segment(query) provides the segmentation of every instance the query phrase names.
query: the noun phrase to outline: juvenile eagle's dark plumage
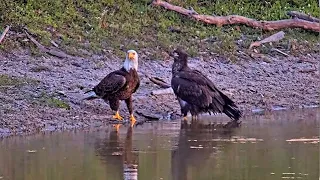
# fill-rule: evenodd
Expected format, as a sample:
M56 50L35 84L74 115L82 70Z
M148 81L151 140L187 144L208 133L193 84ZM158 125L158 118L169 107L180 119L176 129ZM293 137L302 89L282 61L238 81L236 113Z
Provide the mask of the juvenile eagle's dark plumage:
M124 100L126 104L129 111L131 120L135 121L133 115L132 94L136 92L140 84L140 80L137 72L138 60L138 56L136 52L130 49L127 54L126 59L122 68L118 70L112 72L102 79L100 83L91 90L86 92L89 96L84 99L89 100L99 98L103 99L107 104L109 101L110 108L114 111L116 111L115 119L121 120L123 118L119 114L119 110L120 100Z
M174 56L174 62L172 66L172 74L171 85L176 96L179 102L183 116L186 117L189 110L192 116L193 117L197 117L199 113L205 112L214 113L225 113L227 116L236 121L241 117L241 112L231 99L229 98L219 90L215 86L212 81L205 76L200 71L189 68L187 62L188 55L182 49L178 48L170 55L176 54L178 56Z

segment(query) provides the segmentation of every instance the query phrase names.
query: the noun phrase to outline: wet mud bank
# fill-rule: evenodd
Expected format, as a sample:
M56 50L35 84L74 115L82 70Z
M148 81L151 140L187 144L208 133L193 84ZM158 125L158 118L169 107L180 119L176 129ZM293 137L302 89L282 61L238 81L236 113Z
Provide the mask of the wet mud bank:
M98 127L112 123L111 117L113 113L107 104L101 100L83 101L85 91L91 88L110 72L121 67L123 59L107 55L101 56L93 55L87 58L62 59L49 56L31 56L28 51L10 52L0 52L0 137L21 134L29 134L37 132ZM320 77L319 73L320 55L315 54L299 57L278 57L270 58L268 62L262 60L243 59L233 63L227 62L218 56L211 59L196 58L189 59L189 65L201 71L205 74L244 111L245 115L267 111L296 108L315 107L319 106L319 95ZM172 59L148 60L146 55L141 54L139 61L139 73L141 80L141 85L134 97L134 109L138 121L155 120L169 120L179 118L180 109L175 97L172 93L154 95L150 92L162 89L150 81L148 77L158 77L170 83ZM120 107L121 114L128 120L129 115L123 101Z

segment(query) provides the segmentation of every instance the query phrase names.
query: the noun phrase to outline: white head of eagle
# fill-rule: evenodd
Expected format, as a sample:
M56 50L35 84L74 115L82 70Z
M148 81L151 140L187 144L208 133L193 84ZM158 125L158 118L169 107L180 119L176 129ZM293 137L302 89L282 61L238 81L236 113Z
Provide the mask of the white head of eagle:
M126 55L126 59L125 60L124 65L123 65L127 72L129 72L131 68L132 69L133 69L137 71L138 69L138 53L134 50L128 50Z

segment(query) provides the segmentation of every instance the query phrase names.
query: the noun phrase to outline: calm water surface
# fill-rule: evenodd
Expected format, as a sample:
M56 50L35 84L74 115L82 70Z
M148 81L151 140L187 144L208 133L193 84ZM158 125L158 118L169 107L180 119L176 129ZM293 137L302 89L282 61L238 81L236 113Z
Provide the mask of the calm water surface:
M144 180L205 180L209 179L224 180L243 180L298 179L319 180L319 125L320 109L310 109L308 110L284 111L262 116L258 115L244 118L242 127L229 130L224 130L206 125L210 122L225 120L225 117L204 117L196 123L185 124L178 121L146 123L140 126L132 128L122 125L118 134L112 126L92 131L84 131L43 134L24 137L13 137L0 140L0 180L63 180L101 180L137 179Z

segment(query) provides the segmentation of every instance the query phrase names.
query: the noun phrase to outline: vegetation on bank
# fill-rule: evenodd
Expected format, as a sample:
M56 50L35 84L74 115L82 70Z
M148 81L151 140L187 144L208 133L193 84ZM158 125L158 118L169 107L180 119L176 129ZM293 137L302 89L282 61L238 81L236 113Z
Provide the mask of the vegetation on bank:
M12 77L4 74L0 74L0 92L9 93L8 95L9 97L11 92L12 94L12 91L20 91L20 88L29 84L34 86L38 84L40 82L38 81L33 79L18 77ZM37 97L29 97L32 101L32 103L37 104L41 103L40 104L51 107L55 107L65 109L70 109L70 105L68 103L61 99L57 95L53 94L48 94L44 92L43 92ZM6 101L5 100L0 98L0 100Z
M268 32L244 26L231 26L217 27L192 20L175 12L170 11L150 5L150 0L102 0L98 1L90 0L67 1L61 0L52 1L40 0L28 0L20 1L4 0L0 6L0 32L4 29L6 25L12 25L12 31L18 31L19 27L25 26L40 43L51 47L51 40L58 44L60 48L72 54L85 55L87 50L96 53L102 53L111 52L123 56L122 51L130 48L137 49L141 52L148 52L150 59L158 59L163 58L159 52L168 50L172 46L180 45L187 47L189 54L194 56L201 52L210 52L225 55L234 60L238 50L248 48L251 42L265 37L275 32ZM171 0L170 3L184 7L192 7L199 13L213 15L227 15L236 14L260 20L276 20L290 18L285 14L290 10L302 11L317 17L320 13L317 0L242 0L238 1L224 0L209 1L205 0ZM319 52L319 33L312 32L299 29L286 29L286 38L272 45L298 54ZM22 41L26 37L16 36L16 38L7 38L0 47L5 49L13 45L35 47L31 42ZM269 51L268 45L259 49L262 51Z

